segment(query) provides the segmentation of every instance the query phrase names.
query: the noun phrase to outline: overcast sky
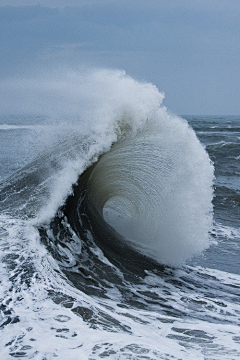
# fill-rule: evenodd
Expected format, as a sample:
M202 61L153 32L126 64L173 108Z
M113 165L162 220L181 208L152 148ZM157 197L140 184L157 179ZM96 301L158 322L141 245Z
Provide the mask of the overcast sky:
M0 0L0 82L8 79L27 76L32 73L58 66L68 67L74 70L81 66L116 68L123 69L136 79L154 83L161 92L165 92L166 96L164 103L171 111L180 115L191 114L225 114L240 115L240 0L234 0L95 0Z

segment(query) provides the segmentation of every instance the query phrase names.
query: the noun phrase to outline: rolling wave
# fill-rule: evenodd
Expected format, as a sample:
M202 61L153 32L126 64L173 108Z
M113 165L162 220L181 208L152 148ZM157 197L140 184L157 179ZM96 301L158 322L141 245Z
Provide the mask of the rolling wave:
M13 210L13 202L18 216L32 217L35 224L49 223L66 201L68 196L72 194L72 185L78 183L81 188L81 175L94 163L85 190L96 218L101 217L105 230L112 228L117 235L117 242L123 242L133 249L158 262L169 265L177 265L209 246L208 235L212 221L212 193L213 167L205 150L198 140L194 132L183 119L168 114L165 108L161 106L162 96L153 85L136 82L123 73L105 72L104 80L108 91L107 96L105 89L104 100L98 110L94 109L92 117L98 116L98 122L90 122L89 128L83 128L83 119L75 118L71 126L67 127L67 123L55 124L59 128L57 138L40 157L20 171L4 183L1 193L3 208ZM98 85L101 91L103 77L98 72L91 75L94 88ZM115 95L119 89L123 92ZM124 94L127 87L129 94Z

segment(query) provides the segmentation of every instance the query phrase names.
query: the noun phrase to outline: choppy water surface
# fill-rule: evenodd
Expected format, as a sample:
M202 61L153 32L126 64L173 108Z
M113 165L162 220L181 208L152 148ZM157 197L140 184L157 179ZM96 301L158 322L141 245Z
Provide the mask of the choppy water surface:
M240 161L240 117L184 116L187 121L169 115L161 105L162 97L154 87L136 82L121 75L106 74L112 82L126 82L134 95L110 103L112 108L99 112L98 125L79 126L75 119L71 124L37 116L1 116L0 132L1 148L1 201L0 232L1 280L0 351L2 359L20 358L37 359L171 359L239 359L240 355L240 248L239 213L240 191L239 183Z

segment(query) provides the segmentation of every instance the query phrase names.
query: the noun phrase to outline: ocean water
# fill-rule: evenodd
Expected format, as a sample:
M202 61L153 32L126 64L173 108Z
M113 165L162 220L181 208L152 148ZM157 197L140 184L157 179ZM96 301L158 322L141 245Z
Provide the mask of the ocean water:
M0 122L0 199L1 203L0 226L0 358L6 360L14 358L78 360L103 359L240 359L240 213L240 116L173 116L162 104L163 96L154 85L137 82L122 72L99 70L86 75L71 76L71 82L79 84L69 95L71 106L63 113L62 108L68 102L65 98L60 110L44 115L0 115ZM52 91L59 92L58 86L51 86Z

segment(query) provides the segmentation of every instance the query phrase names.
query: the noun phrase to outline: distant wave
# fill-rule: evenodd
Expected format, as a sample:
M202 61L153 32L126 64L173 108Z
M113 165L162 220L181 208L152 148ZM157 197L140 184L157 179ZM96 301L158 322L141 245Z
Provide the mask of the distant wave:
M35 129L40 126L38 125L15 125L4 124L0 125L0 131L3 130L10 130L27 129Z

